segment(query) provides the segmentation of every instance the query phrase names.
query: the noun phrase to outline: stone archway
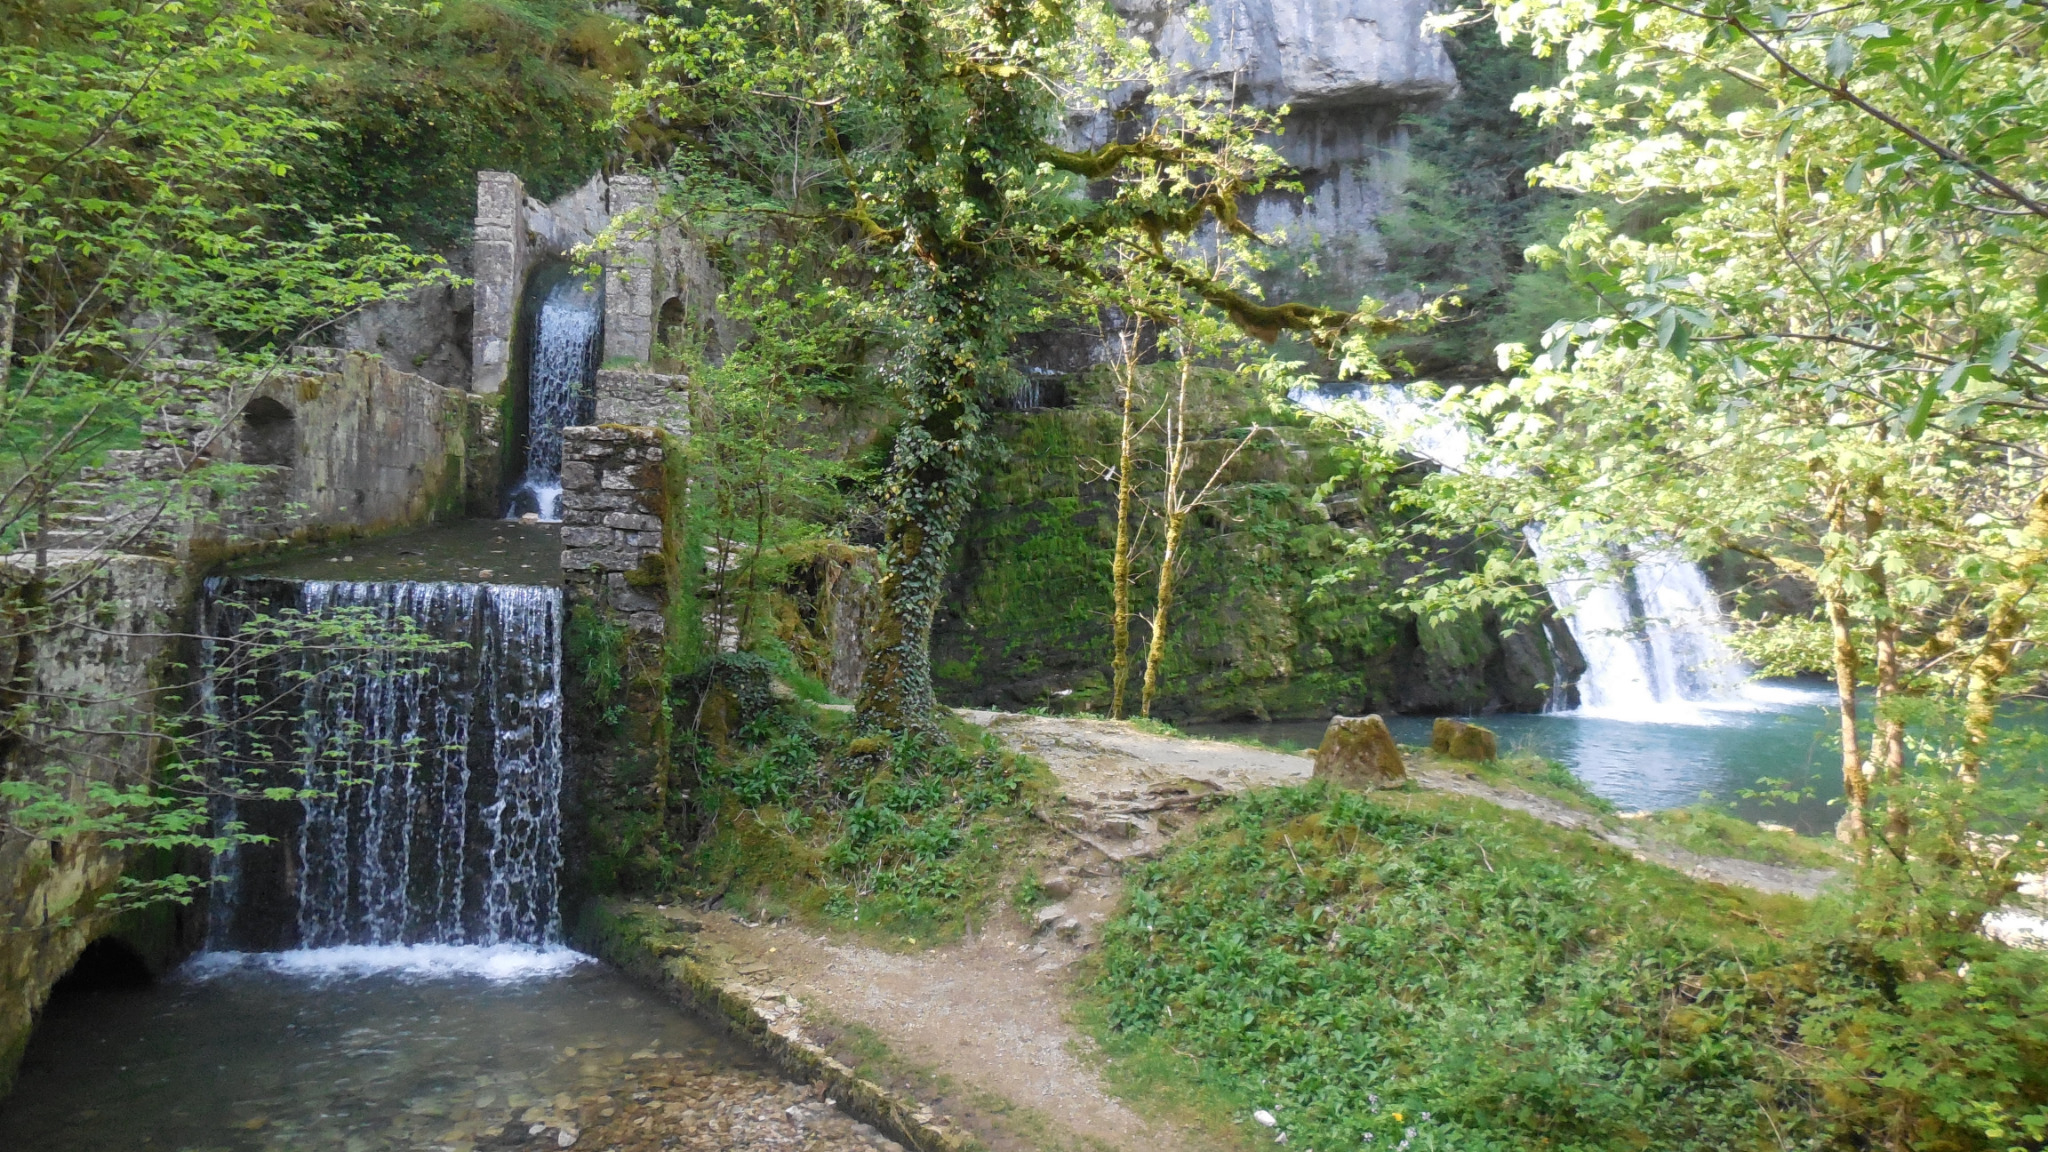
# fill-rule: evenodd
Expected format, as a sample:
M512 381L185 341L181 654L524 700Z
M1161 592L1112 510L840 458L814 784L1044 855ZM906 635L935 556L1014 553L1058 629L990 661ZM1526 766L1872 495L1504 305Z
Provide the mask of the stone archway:
M278 467L295 467L298 453L298 437L295 415L290 408L270 397L258 397L243 407L238 432L238 459L243 464Z

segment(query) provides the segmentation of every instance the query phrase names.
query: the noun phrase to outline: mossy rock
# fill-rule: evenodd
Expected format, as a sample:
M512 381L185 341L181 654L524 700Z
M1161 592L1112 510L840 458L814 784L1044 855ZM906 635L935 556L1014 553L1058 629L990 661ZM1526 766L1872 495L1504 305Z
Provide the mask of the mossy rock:
M1405 763L1390 730L1378 714L1362 717L1332 717L1315 758L1314 778L1327 780L1341 787L1360 789L1395 787L1405 783L1407 778Z
M1499 749L1497 733L1482 726L1446 717L1438 717L1432 725L1432 751L1461 761L1488 762L1498 759Z

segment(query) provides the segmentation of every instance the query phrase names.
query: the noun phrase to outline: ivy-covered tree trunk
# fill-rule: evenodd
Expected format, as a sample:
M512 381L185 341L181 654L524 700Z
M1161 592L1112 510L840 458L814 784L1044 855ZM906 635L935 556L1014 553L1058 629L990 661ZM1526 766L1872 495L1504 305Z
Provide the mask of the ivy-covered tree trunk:
M974 440L983 419L969 366L973 349L952 337L948 324L936 323L913 351L906 396L912 409L898 431L886 486L884 568L880 584L881 614L873 634L857 707L857 726L865 731L916 732L932 729L937 706L931 679L930 636L955 535L972 494ZM961 299L933 284L924 295L932 315L961 313Z
M1015 274L994 255L990 236L1006 213L997 165L1004 157L1034 156L1041 130L1033 110L1034 91L990 70L955 79L921 2L895 0L887 6L891 50L898 67L892 92L903 126L909 191L904 198L904 243L919 261L917 289L908 298L913 331L897 380L907 412L900 426L884 489L885 544L880 613L856 708L856 727L867 732L934 734L937 704L931 680L930 636L952 546L973 491L975 461L985 421L985 398L994 382L1008 376L1007 354L1023 311ZM1004 34L999 42L1017 43L1034 32L1032 8L1015 0L991 0L983 9L988 25ZM942 192L955 179L960 186L951 206Z

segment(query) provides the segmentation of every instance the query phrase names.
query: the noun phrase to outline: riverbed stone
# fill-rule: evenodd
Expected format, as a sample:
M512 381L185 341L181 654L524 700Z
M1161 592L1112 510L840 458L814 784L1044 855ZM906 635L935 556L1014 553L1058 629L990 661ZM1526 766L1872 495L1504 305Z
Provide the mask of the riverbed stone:
M1341 787L1364 789L1400 786L1408 780L1405 763L1390 730L1379 715L1361 717L1332 717L1317 753L1313 773L1314 778L1328 780Z

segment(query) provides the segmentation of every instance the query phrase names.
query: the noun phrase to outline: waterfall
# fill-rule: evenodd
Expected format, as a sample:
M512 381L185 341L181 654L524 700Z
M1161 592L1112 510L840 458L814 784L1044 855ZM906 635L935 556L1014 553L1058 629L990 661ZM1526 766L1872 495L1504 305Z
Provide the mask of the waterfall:
M1610 565L1568 564L1547 583L1550 595L1586 659L1587 671L1578 681L1579 714L1630 721L1701 722L1713 708L1740 707L1768 695L1745 687L1751 672L1727 645L1728 622L1702 568L1674 552L1645 544L1623 550ZM1313 411L1335 415L1351 404L1378 423L1388 439L1450 471L1464 470L1472 453L1471 433L1397 385L1366 385L1327 389L1296 389L1292 399ZM1532 526L1523 531L1545 568L1559 567L1543 546L1540 528Z
M206 582L202 610L200 704L206 711L206 751L218 770L256 785L299 790L297 799L224 802L215 815L274 837L270 844L241 846L218 859L208 947L219 949L321 948L342 945L455 944L556 944L561 937L558 888L563 767L560 681L562 601L557 587L482 584L315 581L217 577ZM425 652L386 649L343 656L320 646L236 644L254 620L331 614L339 608L382 622L408 621L444 646Z
M1613 574L1589 575L1586 568L1569 569L1549 582L1548 588L1586 659L1587 671L1578 684L1582 714L1613 719L1696 723L1706 718L1700 710L1743 704L1749 670L1727 645L1728 624L1717 597L1699 566L1666 549L1625 549ZM1540 560L1549 561L1537 529L1526 532Z
M512 496L512 513L537 512L542 521L560 521L563 428L589 422L594 417L592 388L600 348L603 316L601 287L582 277L570 276L555 282L545 293L536 314L527 367L527 419L524 473Z

